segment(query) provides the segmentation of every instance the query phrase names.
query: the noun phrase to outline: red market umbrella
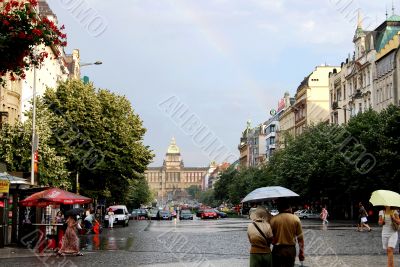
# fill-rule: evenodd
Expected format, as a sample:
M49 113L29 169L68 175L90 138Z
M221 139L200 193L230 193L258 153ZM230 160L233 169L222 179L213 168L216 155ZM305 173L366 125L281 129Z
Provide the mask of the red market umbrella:
M56 188L52 188L36 193L20 201L19 203L24 206L37 206L42 207L47 206L53 204L64 204L68 205L89 203L93 200L90 198L86 197Z

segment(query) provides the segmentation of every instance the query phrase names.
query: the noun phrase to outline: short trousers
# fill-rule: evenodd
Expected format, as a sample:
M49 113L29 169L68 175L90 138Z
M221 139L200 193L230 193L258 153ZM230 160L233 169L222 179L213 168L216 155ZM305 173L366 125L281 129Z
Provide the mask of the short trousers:
M382 241L383 249L385 249L385 251L388 247L395 248L397 244L398 238L398 232L395 232L391 234L382 234Z

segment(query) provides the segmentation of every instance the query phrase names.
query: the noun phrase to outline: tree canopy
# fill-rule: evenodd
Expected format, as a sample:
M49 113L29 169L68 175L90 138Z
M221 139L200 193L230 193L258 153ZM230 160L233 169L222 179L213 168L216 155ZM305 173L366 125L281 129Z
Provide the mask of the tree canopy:
M37 117L40 143L39 148L39 178L40 184L58 186L62 185L69 190L75 183L75 176L79 174L80 189L81 193L94 198L106 198L111 202L122 202L132 198L132 191L139 187L144 188L142 175L153 157L151 150L143 144L143 138L146 131L140 118L134 111L130 103L126 97L115 94L105 89L97 89L91 84L85 84L77 79L60 83L56 89L48 88L43 96L37 100ZM0 159L4 160L10 170L19 170L28 171L30 165L31 129L31 119L24 123L13 126L7 126L3 128L1 137ZM149 196L143 196L143 201L147 201Z

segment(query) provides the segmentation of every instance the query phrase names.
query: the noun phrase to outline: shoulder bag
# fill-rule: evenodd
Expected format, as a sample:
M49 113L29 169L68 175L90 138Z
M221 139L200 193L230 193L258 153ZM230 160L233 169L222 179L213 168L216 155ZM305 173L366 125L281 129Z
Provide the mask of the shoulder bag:
M265 233L261 231L261 230L255 222L253 222L253 224L258 231L263 237L266 241L267 245L271 244L270 243L269 239L266 237Z

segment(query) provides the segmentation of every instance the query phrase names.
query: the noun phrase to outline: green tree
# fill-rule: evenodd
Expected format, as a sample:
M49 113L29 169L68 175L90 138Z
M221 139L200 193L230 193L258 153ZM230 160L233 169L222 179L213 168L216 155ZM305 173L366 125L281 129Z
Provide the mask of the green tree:
M139 179L153 157L149 147L143 145L143 137L146 131L138 115L134 113L130 103L124 96L120 96L104 89L96 90L92 84L85 84L77 79L60 83L56 90L48 89L43 98L42 105L52 112L54 119L50 121L50 127L53 132L50 142L59 155L63 155L68 159L67 166L73 175L79 173L82 194L86 193L92 197L103 196L108 198L112 202L124 202L128 197L130 181Z
M67 190L72 188L71 182L66 164L67 160L64 156L58 155L55 148L51 146L50 141L52 133L49 123L52 119L51 113L38 104L36 124L36 132L38 136L39 143L38 150L38 169L39 185L59 187ZM0 161L6 162L8 171L31 172L31 156L32 134L32 113L29 111L27 120L23 123L17 123L13 126L8 124L3 125L0 134Z
M214 194L214 190L212 189L208 189L208 190L200 192L199 201L200 202L208 206L215 207L219 206L220 202L219 201L215 199Z
M192 185L187 188L186 189L186 190L188 194L189 195L193 198L195 199L199 198L199 193L200 195L201 190L200 186L194 185Z
M152 194L148 184L144 176L140 176L138 179L129 181L129 189L127 199L127 206L131 208L139 208L143 204L149 204L153 199L153 194Z

